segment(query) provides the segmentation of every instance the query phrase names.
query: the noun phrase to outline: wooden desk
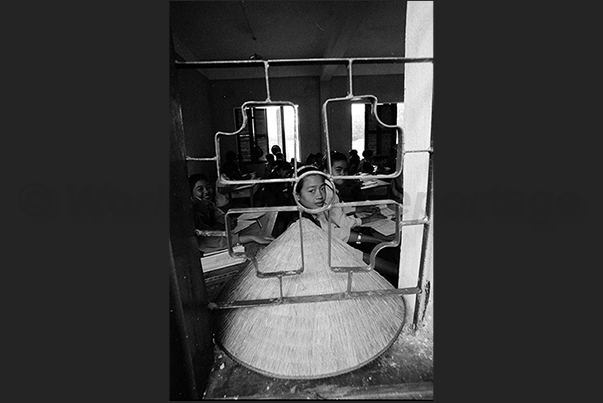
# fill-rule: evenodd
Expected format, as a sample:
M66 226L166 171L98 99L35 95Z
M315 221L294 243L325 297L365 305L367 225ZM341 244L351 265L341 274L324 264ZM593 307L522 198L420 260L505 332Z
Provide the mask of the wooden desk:
M362 194L369 200L380 199L387 198L389 194L390 182L378 179L369 180L365 180L360 177L360 178L364 183L361 189Z
M242 185L235 188L228 192L231 200L240 199L244 199L249 198L249 204L252 208L254 205L254 197L255 191L256 193L260 186L259 184L251 184L247 185Z

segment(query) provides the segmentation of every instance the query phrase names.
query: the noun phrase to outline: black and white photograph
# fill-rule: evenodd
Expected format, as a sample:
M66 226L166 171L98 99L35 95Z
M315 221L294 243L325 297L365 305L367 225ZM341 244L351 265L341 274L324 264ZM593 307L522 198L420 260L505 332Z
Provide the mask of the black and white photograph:
M173 1L169 3L169 91L170 113L169 167L169 392L170 400L434 400L434 317L433 210L435 145L432 134L434 64L433 1Z

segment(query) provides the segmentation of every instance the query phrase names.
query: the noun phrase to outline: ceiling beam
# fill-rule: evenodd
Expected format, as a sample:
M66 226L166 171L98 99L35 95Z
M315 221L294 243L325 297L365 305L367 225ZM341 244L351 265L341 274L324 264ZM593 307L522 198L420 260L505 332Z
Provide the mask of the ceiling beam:
M323 57L328 58L340 58L344 56L351 38L362 22L368 9L367 2L356 2L357 5L354 5L354 13L349 7L346 11L345 21L339 33L335 33ZM321 81L329 81L334 74L339 65L329 64L323 67L321 74Z

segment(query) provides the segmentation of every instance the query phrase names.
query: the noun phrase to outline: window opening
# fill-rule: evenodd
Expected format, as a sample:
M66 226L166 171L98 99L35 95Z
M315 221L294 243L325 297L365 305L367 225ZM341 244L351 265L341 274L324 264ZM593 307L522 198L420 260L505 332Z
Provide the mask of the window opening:
M275 207L231 209L226 213L226 231L229 253L232 257L243 257L254 264L257 275L261 277L277 277L281 285L279 298L260 300L234 301L208 304L209 309L226 309L242 306L306 302L322 300L326 298L338 299L354 297L381 296L409 294L421 294L424 258L422 258L417 285L413 287L362 292L352 291L352 274L357 271L371 271L375 266L375 253L371 253L370 263L368 267L330 267L336 271L348 272L348 288L343 294L309 295L302 297L286 298L282 292L282 276L301 274L304 268L303 256L304 252L302 228L300 222L300 244L302 256L301 268L294 270L266 273L260 273L253 257L234 252L230 235L230 215L248 212L297 210L301 219L302 207L290 207ZM357 58L325 59L325 63L344 62L348 64L348 95L343 98L334 98L326 100L322 107L322 114L325 125L325 134L328 162L330 166L330 153L327 112L327 106L329 102L362 100L364 104L371 104L375 109L368 108L371 113L377 109L377 98L371 95L354 96L352 89L352 63L370 63L376 61L414 63L433 63L433 58ZM403 173L404 153L426 152L429 156L429 171L426 216L418 220L404 221L396 214L396 233L399 234L400 226L415 225L422 225L426 234L432 218L428 216L432 187L432 149L404 151L404 140L400 125L390 124L380 121L384 124L376 124L387 129L393 129L399 137L395 172L388 174L370 174L365 177L369 179L394 178ZM289 63L316 63L316 59L281 59L260 61L264 64L267 100L258 102L250 101L243 104L242 110L276 104L280 106L289 105L294 109L294 121L297 126L297 106L285 101L272 102L270 98L268 68L270 64ZM246 127L242 125L242 114L235 115L241 117L241 123L233 133L216 132L216 156L209 158L198 158L186 157L187 161L214 161L219 169L220 161L220 136L226 136L243 134L247 128L253 133L254 115L249 111ZM224 66L237 66L244 63L250 65L250 61L182 62L176 61L176 65L201 67ZM225 184L247 184L282 182L295 182L299 179L295 171L292 178L238 181L221 181ZM363 204L368 202L334 203L323 207L319 211L331 209L333 205L350 206ZM426 245L424 237L421 247L421 255L424 257ZM379 200L370 203L395 203L391 200ZM375 249L386 246L386 243L376 244ZM339 179L356 179L349 176L340 176ZM329 229L329 249L331 245L331 234ZM402 240L398 238L394 241L396 245ZM376 119L381 120L381 116L377 113ZM330 171L326 177L332 176Z
M389 136L383 136L378 143L378 135L386 132L379 130L377 132L374 119L370 111L370 105L361 103L351 103L352 133L352 149L357 150L360 156L365 149L371 149L377 155L385 157L390 157L391 148L398 145L398 138L390 129ZM402 102L388 104L380 103L377 104L378 114L381 120L389 124L395 124L402 127L404 106ZM385 108L393 108L393 110L388 111L389 115L395 114L395 120L384 118L386 114L382 113Z
M270 153L273 145L279 145L287 162L294 157L298 162L300 159L300 149L295 150L295 112L293 107L288 105L278 106L269 106L255 107L247 109L247 117L248 121L246 127L239 133L237 138L238 144L238 150L243 162L262 162L266 161L265 156ZM239 129L242 124L242 107L235 107L235 130ZM262 156L254 155L253 150L254 147L259 147L262 151Z

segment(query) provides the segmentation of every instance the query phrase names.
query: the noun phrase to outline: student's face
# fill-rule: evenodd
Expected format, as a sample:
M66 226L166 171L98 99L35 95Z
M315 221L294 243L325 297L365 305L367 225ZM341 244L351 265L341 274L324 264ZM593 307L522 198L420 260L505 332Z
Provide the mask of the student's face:
M346 174L347 166L347 162L343 160L341 160L333 163L332 168L332 175L335 176L343 176ZM345 181L341 180L334 179L333 182L338 185L343 183Z
M193 188L193 197L202 200L212 201L213 197L213 189L211 185L207 181L203 180L198 180L195 184Z
M304 178L299 194L299 198L300 204L309 209L315 209L323 207L325 203L326 192L325 187L324 178L320 175L311 175Z

